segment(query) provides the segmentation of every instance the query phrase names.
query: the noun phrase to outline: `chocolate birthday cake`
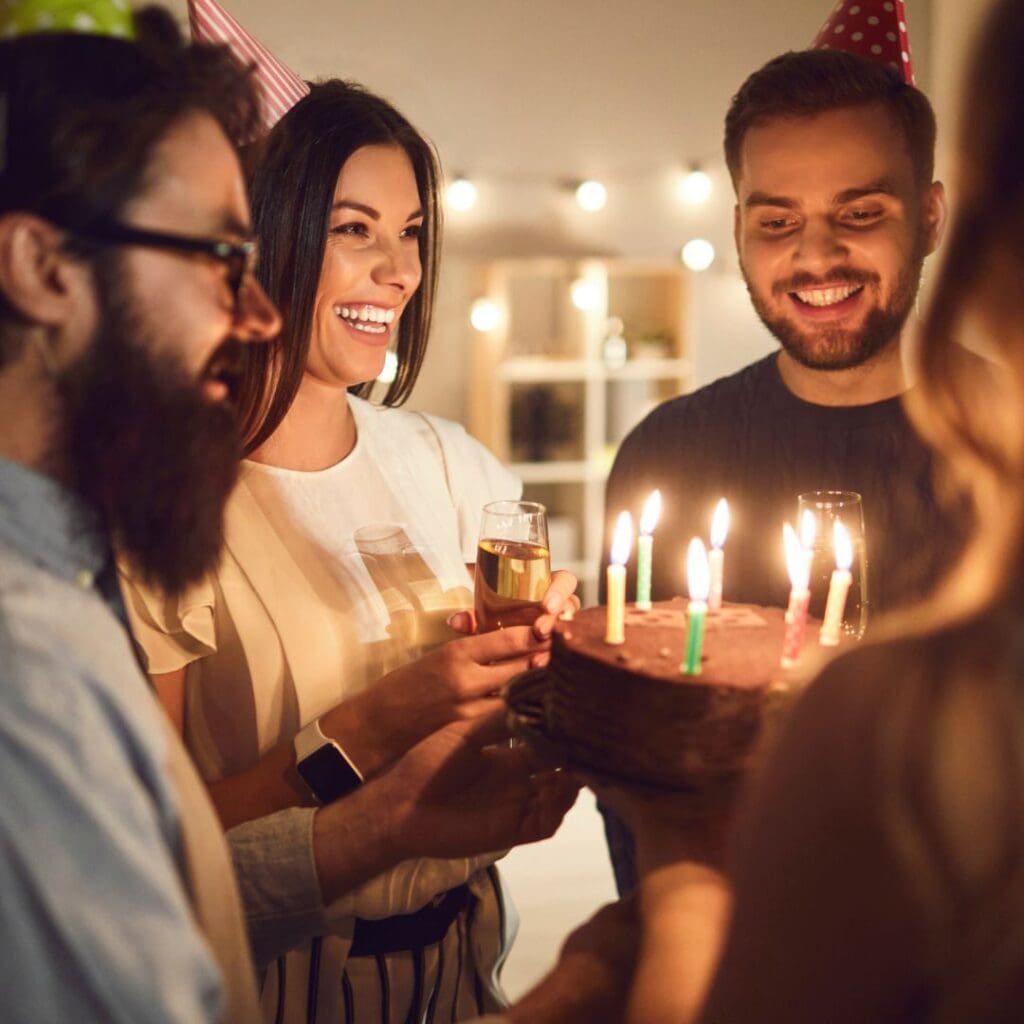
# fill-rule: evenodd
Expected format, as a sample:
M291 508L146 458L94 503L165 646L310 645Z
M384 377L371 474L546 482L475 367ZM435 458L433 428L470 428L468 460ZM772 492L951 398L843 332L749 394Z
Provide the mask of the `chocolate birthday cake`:
M761 737L790 699L801 674L779 667L785 629L783 609L730 604L707 618L700 674L686 675L680 671L686 640L686 601L677 597L643 612L627 605L624 645L605 644L606 608L596 607L579 612L572 621L559 623L554 635L550 665L510 688L509 703L521 724L564 752L572 764L633 782L696 790L731 784L747 765ZM817 649L817 623L808 622L805 651Z

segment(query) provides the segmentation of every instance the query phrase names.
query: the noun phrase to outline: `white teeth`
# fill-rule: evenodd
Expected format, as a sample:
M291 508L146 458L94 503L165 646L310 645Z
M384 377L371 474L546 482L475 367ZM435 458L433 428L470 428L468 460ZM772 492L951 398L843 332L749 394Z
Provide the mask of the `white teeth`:
M364 305L359 307L335 305L332 310L337 316L349 322L354 326L359 326L365 324L388 324L393 323L396 317L396 310L370 305Z
M795 293L799 300L811 306L822 307L833 305L846 299L860 290L861 286L846 286L840 287L809 291L796 291Z

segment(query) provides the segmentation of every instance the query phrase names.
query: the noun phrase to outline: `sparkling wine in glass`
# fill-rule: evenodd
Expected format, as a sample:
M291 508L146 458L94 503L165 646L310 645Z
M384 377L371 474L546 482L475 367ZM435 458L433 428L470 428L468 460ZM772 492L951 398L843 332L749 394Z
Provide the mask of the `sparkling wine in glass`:
M847 639L861 639L866 629L869 609L868 569L862 499L859 493L847 491L815 491L798 495L798 516L801 521L806 509L814 516L816 524L815 542L812 556L810 582L811 596L810 612L821 619L823 615L832 573L836 566L833 538L834 523L839 520L849 533L853 549L852 580L846 603L841 632Z
M531 624L541 611L540 602L550 582L550 558L545 507L541 504L522 501L497 501L483 507L475 576L475 610L478 630L487 631L512 625Z

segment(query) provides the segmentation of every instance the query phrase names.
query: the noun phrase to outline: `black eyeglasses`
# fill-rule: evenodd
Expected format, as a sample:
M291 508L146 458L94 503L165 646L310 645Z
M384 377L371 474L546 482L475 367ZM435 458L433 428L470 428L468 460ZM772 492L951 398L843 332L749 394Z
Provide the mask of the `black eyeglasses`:
M131 245L191 254L199 254L217 261L225 265L227 282L232 293L234 304L234 314L237 318L241 312L241 295L246 280L254 271L258 254L258 246L255 240L232 242L219 239L153 231L115 223L91 227L85 230L74 230L73 234L84 240L102 244Z

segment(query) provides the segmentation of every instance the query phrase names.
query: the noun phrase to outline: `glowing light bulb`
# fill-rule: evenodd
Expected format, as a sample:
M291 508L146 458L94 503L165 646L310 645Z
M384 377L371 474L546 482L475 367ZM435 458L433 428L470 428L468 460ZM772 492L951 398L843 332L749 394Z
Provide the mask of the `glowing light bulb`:
M474 183L466 178L458 177L449 184L445 192L446 204L455 211L464 212L473 208L477 201L478 191Z
M601 303L601 294L600 290L595 282L580 278L573 282L570 289L571 301L576 308L584 312L589 312L598 309Z
M685 202L696 205L706 202L710 196L713 188L712 180L706 172L697 168L693 168L686 173L680 182L679 191L681 197Z
M588 180L581 183L576 189L575 194L576 202L582 210L589 212L597 212L605 207L607 200L607 188L598 181Z
M487 332L497 328L501 318L501 312L497 303L487 298L479 298L472 304L470 312L470 322L474 329L481 332Z
M705 239L696 238L686 242L681 251L681 260L691 270L699 272L709 269L715 258L715 251L713 245Z

